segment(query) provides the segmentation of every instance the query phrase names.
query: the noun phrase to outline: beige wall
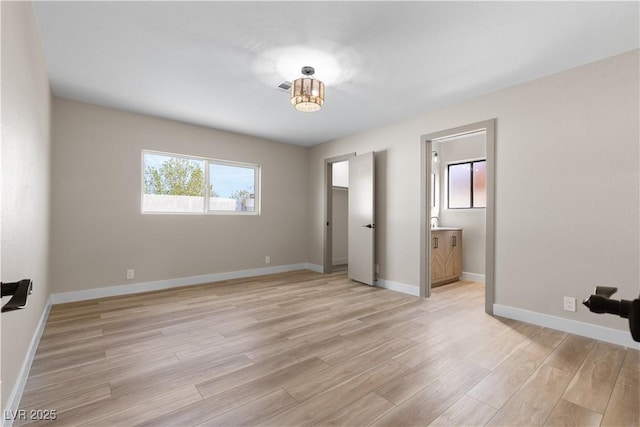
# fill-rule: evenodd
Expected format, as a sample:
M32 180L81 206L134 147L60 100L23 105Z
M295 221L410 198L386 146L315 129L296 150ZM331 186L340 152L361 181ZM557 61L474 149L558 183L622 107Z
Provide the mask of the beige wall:
M300 147L86 104L54 97L53 107L52 202L52 286L55 293L267 267L264 256L271 256L271 267L307 262L308 209L307 182L308 149ZM141 153L144 149L260 164L262 168L262 214L258 216L141 214ZM135 279L126 281L126 271L129 267L135 270Z
M381 278L415 286L419 285L420 175L420 136L426 134L497 117L496 162L496 253L495 303L625 330L628 325L624 319L591 314L579 307L577 314L562 310L562 296L586 297L596 284L615 284L620 287L619 297L630 299L637 297L640 282L639 223L639 52L631 52L447 107L433 110L394 125L314 146L310 158L311 230L308 261L322 265L323 159L351 152L377 151L377 257Z
M1 280L7 282L28 278L33 279L34 289L26 309L4 313L1 317L1 349L2 409L5 409L27 355L29 347L50 295L48 277L49 204L50 144L50 90L44 61L33 18L31 2L1 2L2 54L1 96L2 109L1 188L0 195L2 207L1 252ZM8 300L8 296L2 299L3 306Z

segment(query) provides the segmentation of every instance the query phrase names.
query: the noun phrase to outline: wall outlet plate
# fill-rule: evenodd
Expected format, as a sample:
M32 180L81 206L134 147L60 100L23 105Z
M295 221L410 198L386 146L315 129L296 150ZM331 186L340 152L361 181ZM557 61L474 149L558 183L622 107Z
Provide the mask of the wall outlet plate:
M134 274L134 269L127 269L126 274L126 278L129 279L134 279L135 275Z
M270 256L265 256L265 264L270 264Z
M576 298L572 297L569 297L565 296L564 299L564 309L565 311L576 312Z

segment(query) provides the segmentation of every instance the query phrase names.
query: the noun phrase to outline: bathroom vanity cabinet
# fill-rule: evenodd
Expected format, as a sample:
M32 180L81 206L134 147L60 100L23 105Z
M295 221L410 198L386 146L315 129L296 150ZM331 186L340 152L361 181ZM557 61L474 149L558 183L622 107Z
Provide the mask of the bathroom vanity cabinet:
M439 228L433 228L431 231L431 286L437 286L456 281L458 280L462 273L463 260L462 249L462 229L456 228Z

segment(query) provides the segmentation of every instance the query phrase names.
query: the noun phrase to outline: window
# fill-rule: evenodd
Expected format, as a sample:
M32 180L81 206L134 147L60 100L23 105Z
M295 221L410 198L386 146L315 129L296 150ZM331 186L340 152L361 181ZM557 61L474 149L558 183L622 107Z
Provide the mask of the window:
M448 208L452 209L477 208L486 208L486 160L479 160L468 162L448 165Z
M142 213L194 213L259 214L259 200L258 195L259 187L260 167L256 165L208 159L172 154L147 151L143 151L143 172Z
M235 165L227 163L209 161L209 178L210 198L208 210L213 211L252 212L256 212L255 194L257 171L257 166L243 165Z

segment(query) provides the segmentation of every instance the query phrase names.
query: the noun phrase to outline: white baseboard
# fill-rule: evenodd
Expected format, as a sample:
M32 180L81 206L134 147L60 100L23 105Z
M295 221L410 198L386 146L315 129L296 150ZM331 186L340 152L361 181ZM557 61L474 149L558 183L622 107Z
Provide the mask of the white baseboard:
M317 272L322 272L322 267L314 264L306 263L295 264L236 271L162 280L114 286L60 293L51 294L51 303L56 304L94 299L115 296L132 294L180 287L207 283L219 281L251 277L286 272L308 269Z
M484 274L480 274L467 272L463 272L460 278L462 280L467 280L481 283L485 283L485 276Z
M11 393L7 401L7 405L3 410L1 425L4 427L11 427L14 421L10 414L17 414L19 406L33 361L42 335L46 324L51 307L51 299L50 297L43 311L26 353L24 360Z
M305 269L320 273L324 273L324 268L323 266L310 263L306 263L305 266L306 266Z
M420 291L419 287L402 283L378 278L375 281L375 286L395 291L407 294L414 296L420 296Z
M640 343L634 342L629 331L624 331L587 323L517 308L498 304L493 304L493 311L494 315L500 316L541 326L590 338L622 346L629 348L640 349Z

